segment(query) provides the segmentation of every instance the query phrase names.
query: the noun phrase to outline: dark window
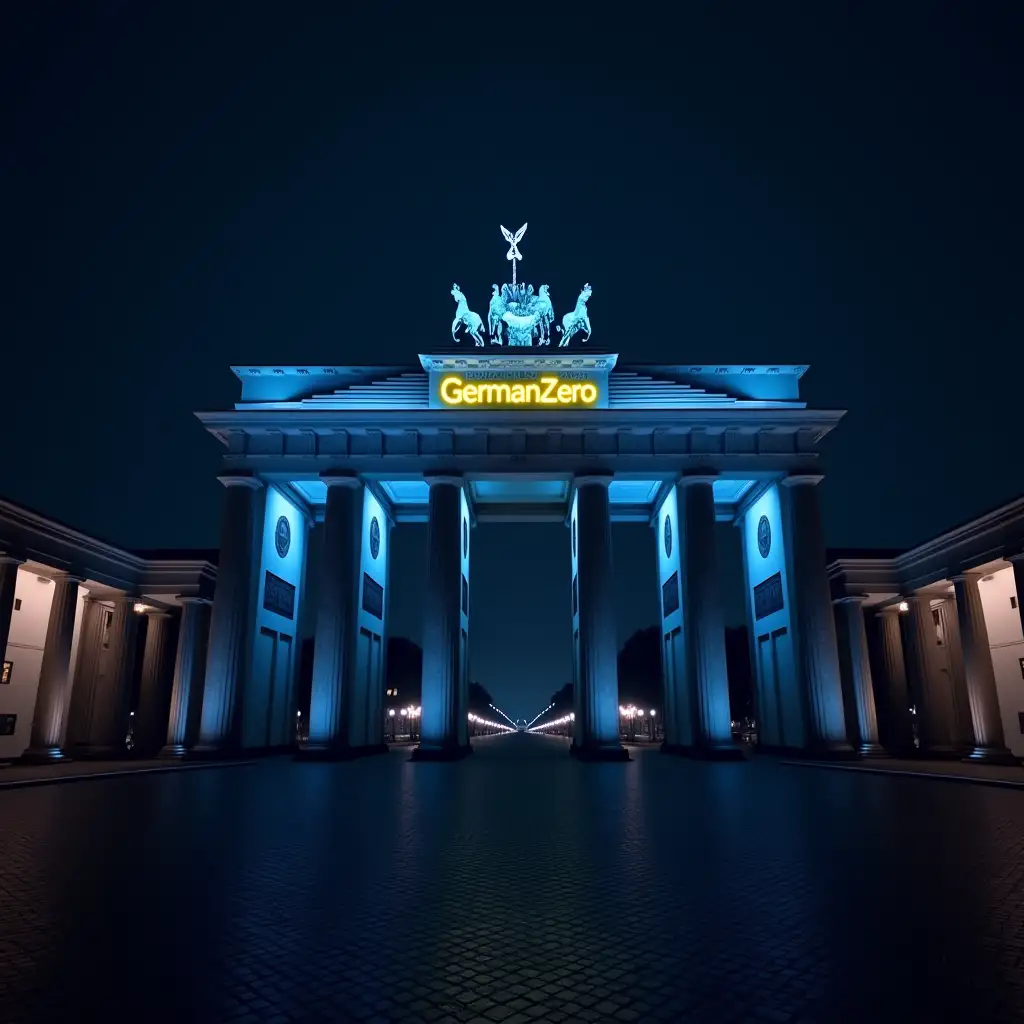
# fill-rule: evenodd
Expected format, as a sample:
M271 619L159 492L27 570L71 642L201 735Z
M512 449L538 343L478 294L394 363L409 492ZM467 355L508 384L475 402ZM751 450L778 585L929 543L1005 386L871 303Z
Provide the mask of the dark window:
M0 684L10 684L13 670L13 661L4 661L2 667L2 674L0 674Z
M781 577L781 573L777 573L753 587L755 621L784 609L784 597Z
M678 573L674 572L665 582L662 589L663 617L667 617L679 609L680 602Z
M468 581L464 574L461 577L461 609L462 613L468 615Z
M1018 712L1018 719L1020 731L1023 736L1024 734L1024 712Z
M1012 609L1017 609L1018 605L1016 596L1010 596L1010 604Z
M572 613L574 617L578 614L578 575L574 575L572 582Z
M5 714L0 716L0 736L13 736L16 730L17 714Z
M363 587L362 608L369 614L379 619L383 620L384 602L384 588L368 574L364 573L363 580Z
M20 598L16 598L14 602L14 610L17 611L21 610L22 605L22 601Z
M103 618L101 632L101 643L103 648L109 648L110 642L110 634L112 625L113 613L112 609L103 609Z
M264 609L288 619L294 619L296 587L270 572L266 570L263 605Z

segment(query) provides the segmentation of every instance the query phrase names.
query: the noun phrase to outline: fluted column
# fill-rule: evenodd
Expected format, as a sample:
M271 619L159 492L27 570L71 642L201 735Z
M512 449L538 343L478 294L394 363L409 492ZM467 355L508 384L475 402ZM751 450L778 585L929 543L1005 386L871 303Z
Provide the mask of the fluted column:
M171 692L170 665L170 654L173 638L173 620L170 612L155 609L146 611L147 624L140 683L138 708L135 717L135 736L134 749L137 754L145 757L155 756L162 746L167 733Z
M863 596L848 596L837 601L840 661L853 698L852 703L856 711L857 741L857 751L863 756L881 756L886 753L880 744L874 692L863 608Z
M580 689L572 750L575 756L589 760L628 760L628 752L622 747L619 737L617 647L609 490L611 475L591 474L576 477L577 570L579 649L577 683Z
M186 754L189 737L190 710L201 697L209 621L209 601L203 598L178 597L182 610L180 620L165 744L160 753L160 757L182 757Z
M356 654L361 532L363 505L363 484L354 474L324 474L327 491L324 525L321 578L316 626L308 740L300 751L303 757L346 756L349 746L349 716Z
M937 608L939 615L944 643L944 648L949 664L953 705L953 743L967 751L973 750L975 742L966 678L964 655L959 625L957 604L953 598L946 598Z
M94 691L93 710L88 734L80 745L76 745L71 751L74 756L98 759L121 756L126 753L126 738L128 732L138 626L138 619L134 610L135 598L126 594L119 594L112 598L113 614L109 631L109 647L106 653L105 664Z
M905 628L907 672L916 707L920 753L926 756L945 757L955 755L957 751L954 736L953 705L951 680L942 675L936 662L937 641L929 596L921 594L909 594L905 599L909 608L904 617Z
M4 659L8 641L14 604L18 570L23 561L8 554L0 552L0 664Z
M720 600L715 531L714 478L709 476L683 477L679 485L682 501L684 584L687 597L684 618L686 629L687 690L694 694L696 714L692 755L700 757L744 760L743 752L733 743L725 645L724 619Z
M898 756L911 753L915 750L905 661L898 605L883 608L876 616L882 670L881 691L884 695L880 726L880 737L884 746L890 753Z
M974 735L975 745L968 759L992 763L1017 763L1015 759L1006 747L989 641L977 573L965 573L953 577L968 696Z
M60 746L70 673L70 658L77 608L79 578L65 573L58 573L52 578L53 592L43 653L29 745L21 760L31 763L44 763L62 760L65 756Z
M799 683L805 688L809 713L809 746L812 753L844 756L854 752L847 737L835 624L826 567L825 545L816 486L821 476L791 476L782 481L788 490L790 511L788 535L791 595L794 607L790 612L795 625L796 658Z
M413 756L417 759L455 759L469 753L464 654L461 636L462 539L463 527L462 497L463 479L454 473L429 476L429 507L428 562L421 692L420 742Z
M241 744L240 693L245 681L249 659L251 612L255 554L256 500L263 483L256 477L225 475L219 478L226 488L216 586L211 618L199 743L195 749L200 754L228 752Z
M104 607L97 598L87 594L83 601L83 615L79 635L77 654L72 683L72 690L64 746L68 751L87 742L91 731L96 688L99 677L99 662L101 651Z

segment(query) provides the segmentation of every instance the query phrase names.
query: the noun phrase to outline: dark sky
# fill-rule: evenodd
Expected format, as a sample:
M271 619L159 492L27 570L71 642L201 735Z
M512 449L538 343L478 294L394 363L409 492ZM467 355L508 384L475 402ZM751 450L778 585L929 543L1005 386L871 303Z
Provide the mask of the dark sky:
M810 363L804 391L811 404L850 411L828 444L823 506L831 546L908 546L1024 491L1021 412L1022 330L1022 9L1020 4L709 4L663 24L588 14L567 20L496 4L493 16L449 16L429 4L429 18L295 14L290 4L24 4L5 16L0 42L3 281L0 493L130 547L215 546L222 490L214 480L220 452L190 412L228 406L238 395L229 363L406 362L444 342L452 313L450 282L458 279L479 309L506 265L497 226L529 222L522 269L565 304L590 280L595 342L631 361ZM474 578L479 630L472 650L487 661L504 625L525 634L564 613L561 582L542 599L506 587L488 614ZM646 536L624 528L617 558L623 604L620 634L654 619ZM481 530L477 560L495 574L509 554L539 570L561 537L524 527L525 532ZM416 622L417 574L409 568L396 621ZM561 681L537 669L527 706ZM510 695L507 679L481 680Z

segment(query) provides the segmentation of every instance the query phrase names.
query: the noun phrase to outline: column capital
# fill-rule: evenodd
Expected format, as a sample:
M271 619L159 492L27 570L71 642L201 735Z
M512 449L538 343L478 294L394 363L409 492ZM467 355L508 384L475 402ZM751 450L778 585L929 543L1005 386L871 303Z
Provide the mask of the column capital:
M902 613L899 604L890 604L876 610L874 614L878 617L889 616L897 616Z
M788 487L805 486L815 486L824 479L823 475L817 474L794 474L784 477L779 481L780 485Z
M49 578L55 583L78 584L84 583L84 577L78 574L70 572L61 571L53 573Z
M362 486L362 481L356 473L346 470L328 470L320 473L320 479L328 488L335 486L348 487L356 489Z
M949 580L954 583L961 582L966 582L972 580L980 581L986 575L991 575L980 570L962 570L949 575Z
M614 477L614 473L610 472L587 472L573 475L573 483L575 487L594 486L602 486L607 487L612 481Z
M677 487L685 487L689 485L702 484L706 484L713 485L716 480L720 479L720 475L716 473L700 472L684 473L677 479Z
M851 595L845 595L832 600L833 605L846 605L855 604L862 605L868 599L869 595L865 594L855 594Z
M190 605L212 605L212 599L207 597L188 595L176 595L175 599L181 606Z
M168 610L161 608L156 608L147 606L146 610L141 614L145 614L148 618L157 620L168 619L172 617L172 613Z
M428 472L423 473L423 480L431 487L438 485L444 485L461 487L465 481L462 473L451 471Z
M264 486L263 481L253 474L239 473L226 473L219 474L217 479L226 487L248 487L254 490L258 490Z

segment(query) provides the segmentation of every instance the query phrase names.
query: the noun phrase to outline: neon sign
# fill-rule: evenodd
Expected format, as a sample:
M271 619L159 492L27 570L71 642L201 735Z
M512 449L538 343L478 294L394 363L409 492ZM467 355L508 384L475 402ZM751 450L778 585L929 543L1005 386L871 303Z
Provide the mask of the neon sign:
M439 395L444 406L525 406L592 407L597 403L599 396L598 386L592 381L567 380L555 375L543 375L533 381L491 381L475 383L467 381L457 374L447 374L440 380Z

